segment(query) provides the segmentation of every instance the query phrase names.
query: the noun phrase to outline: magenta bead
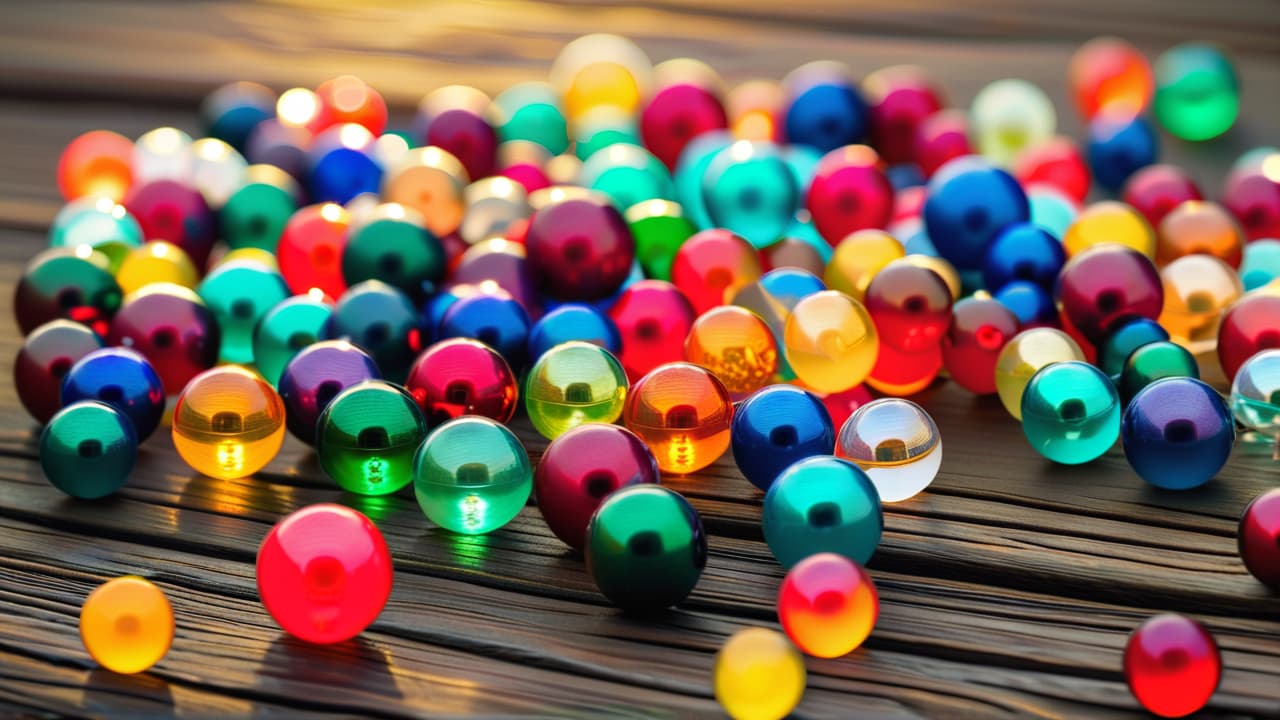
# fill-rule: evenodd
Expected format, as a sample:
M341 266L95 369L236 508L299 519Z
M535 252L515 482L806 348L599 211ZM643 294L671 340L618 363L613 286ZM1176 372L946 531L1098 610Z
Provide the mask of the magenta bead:
M1190 200L1203 200L1203 195L1200 189L1185 171L1172 165L1153 165L1142 169L1133 174L1125 184L1123 191L1123 200L1144 216L1153 228L1158 227L1163 217L1183 202Z
M950 160L973 153L968 134L968 124L964 111L954 110L942 110L926 118L918 127L915 139L915 159L925 176L929 177Z
M652 97L642 110L640 120L641 137L646 147L670 169L674 170L681 153L690 140L704 133L727 127L727 117L720 99L711 89L688 83L678 83L659 89Z
M200 192L181 183L170 180L157 180L132 187L123 204L138 221L147 240L164 240L178 246L184 250L198 269L205 267L215 240L216 218Z
M854 145L835 149L824 156L817 167L806 197L806 206L818 231L828 243L834 246L851 233L861 229L886 227L892 214L894 202L893 188L881 168L879 155L868 146Z
M108 340L109 344L128 347L140 353L150 362L161 379L166 395L177 395L194 376L216 365L219 356L221 331L214 313L197 294L186 288L168 283L153 283L130 295L113 319Z
M872 144L888 165L916 162L916 137L920 126L924 121L943 107L942 95L919 69L907 66L883 69L867 77L863 83L870 112L870 133Z
M635 253L635 244L630 230L622 216L608 201L594 197L574 197L549 204L534 213L526 238L526 245L534 273L543 292L559 300L597 300L608 296L618 289L631 271Z
M1158 319L1163 306L1163 285L1153 262L1141 253L1128 247L1115 244L1101 244L1089 248L1071 258L1063 268L1058 280L1057 298L1065 315L1087 340L1095 345L1104 339L1109 331L1124 321L1136 318Z

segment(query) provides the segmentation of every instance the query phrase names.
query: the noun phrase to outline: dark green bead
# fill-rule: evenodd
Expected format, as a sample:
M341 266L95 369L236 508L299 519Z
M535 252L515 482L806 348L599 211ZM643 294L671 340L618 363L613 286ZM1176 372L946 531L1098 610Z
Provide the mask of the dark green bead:
M1122 372L1125 362L1133 351L1148 343L1169 340L1169 333L1154 320L1139 317L1111 331L1097 347L1098 366L1109 377L1116 377Z
M40 440L40 459L45 475L56 488L71 496L87 499L99 498L111 494L124 485L135 463L138 441L131 419L113 407L98 401L87 400L74 403L59 411L44 428Z
M220 211L220 225L224 239L232 249L252 247L274 252L286 224L297 208L296 198L298 194L296 182L285 172L273 166L255 165L249 168L246 183L231 195Z
M253 347L254 360L258 370L269 383L277 386L280 377L290 360L302 350L320 339L324 328L333 312L333 305L325 300L323 293L314 290L312 294L295 296L278 304L265 315L255 328Z
M625 217L631 229L636 244L636 257L647 277L662 280L670 280L671 265L682 244L698 230L685 216L682 207L677 203L659 199L641 203L628 208Z
M392 493L407 485L413 478L413 456L427 433L427 426L419 408L408 392L396 385L381 380L370 380L352 386L339 393L325 408L317 421L317 450L321 468L346 491L362 495L383 495Z
M1121 398L1126 405L1143 388L1159 379L1171 377L1187 377L1199 379L1199 369L1194 356L1182 346L1166 341L1159 341L1145 344L1135 350L1128 356L1120 375L1119 389Z
M664 609L683 601L693 590L702 573L707 557L706 539L700 516L680 494L661 486L648 484L627 487L610 494L592 516L587 533L586 558L589 570L601 592L619 607L634 612L651 612Z
M46 322L61 318L73 320L86 325L101 335L106 335L110 321L122 303L122 291L110 270L108 259L103 253L90 250L86 245L73 248L52 248L41 253L31 260L18 283L14 296L14 312L21 332L25 335Z
M198 285L197 292L217 318L221 331L220 361L248 365L254 361L254 331L261 318L275 306L291 295L282 276L272 269L252 260L233 260L218 267Z
M422 300L444 276L446 268L446 257L441 243L425 226L416 213L408 212L400 205L382 205L371 212L370 218L351 234L342 258L343 275L349 286L368 280L379 280L393 286L412 298Z

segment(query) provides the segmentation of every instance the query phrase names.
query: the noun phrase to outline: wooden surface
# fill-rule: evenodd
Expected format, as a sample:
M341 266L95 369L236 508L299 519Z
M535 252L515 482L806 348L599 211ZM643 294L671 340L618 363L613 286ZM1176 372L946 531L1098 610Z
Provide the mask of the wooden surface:
M580 561L550 534L533 506L490 537L461 538L428 526L409 493L376 500L343 496L322 476L312 455L292 440L263 474L234 482L196 476L179 462L163 429L146 444L129 487L104 502L72 501L46 484L35 461L35 429L4 382L0 397L0 715L208 716L334 713L369 717L484 715L715 717L710 681L714 652L729 634L746 625L776 626L772 600L782 574L760 538L760 493L740 478L729 457L697 477L668 479L699 509L711 535L708 568L689 602L653 622L619 616L595 590ZM283 89L354 71L383 91L403 118L422 94L443 84L469 83L493 93L516 81L541 77L560 45L580 33L604 30L631 34L657 61L686 54L708 60L731 80L779 76L807 59L842 58L860 72L907 61L923 64L963 106L986 81L1013 74L1039 82L1058 103L1066 132L1080 134L1065 98L1064 62L1076 44L1102 31L1126 35L1151 54L1186 39L1209 39L1234 48L1246 92L1241 126L1220 141L1193 148L1165 139L1165 158L1187 166L1212 194L1239 150L1280 140L1280 23L1272 1L1069 0L964 2L881 0L772 3L723 0L663 0L652 10L625 3L453 1L432 4L164 2L7 2L0 10L0 355L9 362L21 341L12 321L11 289L59 206L52 176L60 147L82 130L104 126L132 136L166 123L199 133L195 110L206 91L229 79L254 79ZM925 495L887 508L885 541L869 565L882 597L881 619L864 648L840 660L809 660L809 689L796 717L1136 716L1120 670L1122 644L1135 625L1160 610L1190 613L1211 627L1223 650L1226 672L1205 716L1280 717L1280 599L1247 576L1236 555L1235 522L1248 499L1280 482L1280 464L1240 450L1212 484L1184 493L1156 491L1135 477L1117 448L1087 467L1056 467L1035 454L994 398L974 398L943 382L920 396L939 424L947 448L941 474ZM258 603L252 574L256 547L273 522L295 508L318 501L348 502L374 518L389 540L396 565L396 585L386 612L358 641L332 648L311 648L285 638ZM78 642L79 603L97 583L125 572L146 575L167 591L177 614L177 639L165 660L145 675L124 678L95 668ZM536 458L544 444L523 423L522 435Z

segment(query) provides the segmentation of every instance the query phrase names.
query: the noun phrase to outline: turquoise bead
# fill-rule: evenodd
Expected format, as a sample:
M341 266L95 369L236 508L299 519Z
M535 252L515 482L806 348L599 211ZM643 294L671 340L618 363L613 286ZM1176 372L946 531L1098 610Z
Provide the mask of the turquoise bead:
M1246 292L1266 285L1280 276L1280 239L1258 239L1250 242L1244 248L1243 260L1239 273L1240 278Z
M59 211L52 222L49 233L49 247L73 247L84 244L96 247L112 244L119 244L130 248L142 246L145 234L135 217L122 205L102 197L86 197L71 202Z
M574 123L576 127L574 149L578 159L585 161L599 151L614 144L623 143L638 146L643 146L635 120L630 116L622 114L612 107L604 106L585 114Z
M1032 376L1023 394L1021 407L1023 430L1028 441L1041 455L1060 464L1078 464L1088 462L1099 457L1112 447L1119 436L1121 411L1118 394L1110 379L1094 366L1077 360L1049 364Z
M714 226L707 211L703 193L702 183L708 167L719 152L733 143L733 136L727 131L712 131L701 135L690 141L683 150L675 168L674 177L674 186L677 199L685 214L697 229L706 229Z
M1159 379L1170 377L1187 377L1199 379L1199 368L1194 356L1186 349L1170 341L1155 341L1139 347L1129 354L1122 369L1118 386L1120 396L1126 405L1145 387Z
M558 155L568 150L569 142L566 118L560 107L559 99L553 88L543 83L521 83L499 93L493 100L494 124L501 142L518 141L533 142L545 148L553 155Z
M73 403L55 414L43 430L40 440L40 463L49 482L63 492L76 498L95 499L111 494L124 485L135 463L138 445L138 439L131 420L117 409L100 401L86 400Z
M884 525L880 498L869 476L855 464L847 460L830 456L817 456L801 460L791 465L779 475L766 493L762 517L764 537L775 558L785 567L791 567L812 554L831 551L863 565L872 557L880 541Z
M710 219L715 226L727 229L745 238L756 248L765 247L780 238L792 224L799 203L799 193L793 172L773 144L740 141L719 151L708 165L702 180L703 199Z
M221 331L220 360L229 363L250 364L254 359L254 331L259 321L274 307L289 297L290 293L282 276L270 268L251 260L234 260L219 266L198 285L197 292L217 318Z
M671 199L675 193L669 171L656 157L642 147L625 143L616 143L595 153L584 161L579 181L585 186L604 193L621 212L643 201L657 199Z
M278 304L265 315L255 328L253 342L253 357L258 370L267 381L276 386L289 361L302 350L318 341L323 334L323 330L333 313L333 306L319 290L313 290L310 294L295 296Z
M489 533L506 525L523 509L532 492L532 468L527 454L517 437L504 426L490 419L477 416L464 416L444 423L431 432L417 450L413 465L415 495L424 513L432 522L454 532L469 535Z

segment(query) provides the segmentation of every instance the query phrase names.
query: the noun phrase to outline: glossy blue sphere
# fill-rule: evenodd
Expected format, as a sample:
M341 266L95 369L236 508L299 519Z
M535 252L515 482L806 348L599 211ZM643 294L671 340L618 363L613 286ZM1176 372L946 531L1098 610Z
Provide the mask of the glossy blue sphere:
M1051 293L1059 273L1066 260L1065 252L1059 240L1047 231L1031 223L1016 223L1008 227L999 234L988 248L982 268L984 283L988 291L994 293L1015 280L1029 281Z
M852 84L832 81L812 84L798 92L793 98L785 113L784 131L788 143L812 146L823 154L840 147L860 142L866 135L869 128L869 109L864 99Z
M965 156L948 162L934 174L928 185L928 194L923 207L923 218L928 236L940 255L961 270L975 270L980 268L988 247L1001 231L1014 223L1027 222L1031 216L1028 201L1022 188L1010 174L975 156Z
M399 383L403 382L410 366L423 345L420 316L410 300L401 290L377 280L369 280L350 287L340 298L323 330L323 338L333 340L345 340L364 350L372 356L384 378Z
M528 354L528 337L531 327L531 321L525 308L509 296L492 294L481 294L459 299L446 310L441 321L437 339L464 338L476 339L497 350L514 370L525 367Z
M835 446L835 429L829 413L822 401L812 393L791 385L778 384L763 388L745 399L735 411L731 427L731 442L734 459L743 475L758 488L767 491L781 472L795 462L811 456L832 454Z
M364 150L339 145L325 151L312 153L307 182L307 188L313 202L332 202L344 204L362 193L379 193L384 170L373 157Z
M1224 400L1212 387L1197 379L1181 377L1159 379L1143 388L1126 407L1122 416L1121 437L1125 455L1133 469L1148 483L1164 489L1181 490L1195 488L1211 480L1229 459L1235 437L1235 427L1231 412Z
M1021 326L1025 328L1032 325L1051 324L1057 319L1057 310L1052 294L1041 286L1027 280L1013 280L993 294L994 298L1016 315Z
M774 557L785 567L791 567L805 558L820 552L834 552L864 565L875 552L883 531L883 515L880 498L874 485L866 473L853 462L827 455L807 458L794 463L780 474L765 496L762 517L763 535Z
M621 347L621 337L615 324L608 316L588 305L576 303L567 303L544 315L531 329L528 338L528 354L531 361L535 361L544 353L557 345L574 340L589 342L603 347L616 355Z
M139 442L145 441L158 426L165 410L166 398L160 378L152 366L141 354L125 348L113 347L94 351L84 356L72 366L63 380L61 392L61 401L63 408L81 400L99 400L124 413L132 422Z
M1130 354L1141 346L1155 342L1169 341L1169 334L1157 321L1146 318L1135 318L1118 327L1109 333L1097 347L1097 364L1103 372L1118 382L1118 376L1122 371Z
M1158 161L1159 152L1158 137L1150 121L1140 116L1120 119L1108 116L1103 113L1090 122L1088 130L1087 157L1095 179L1098 185L1112 192L1118 192L1133 173Z

